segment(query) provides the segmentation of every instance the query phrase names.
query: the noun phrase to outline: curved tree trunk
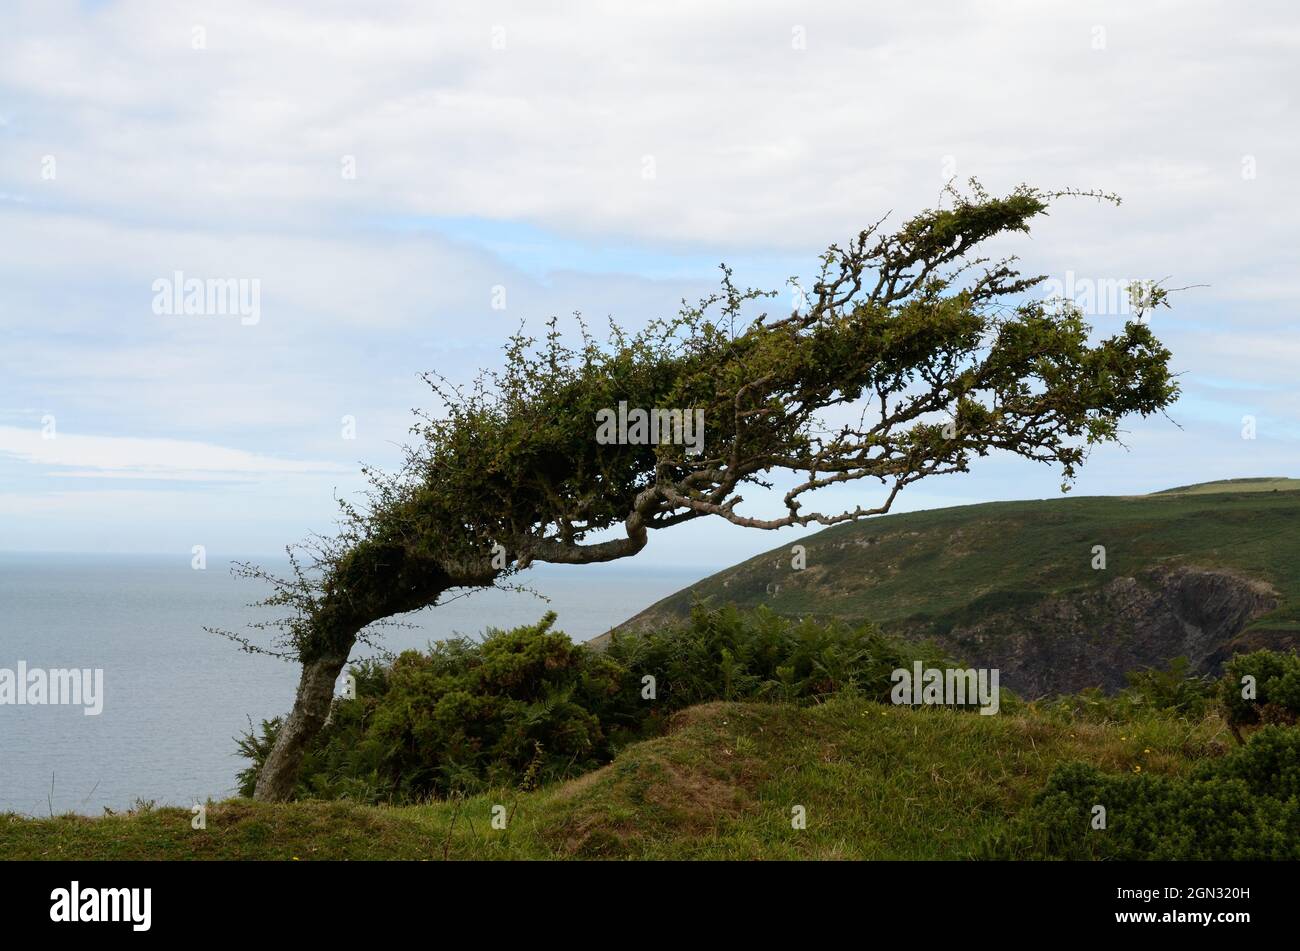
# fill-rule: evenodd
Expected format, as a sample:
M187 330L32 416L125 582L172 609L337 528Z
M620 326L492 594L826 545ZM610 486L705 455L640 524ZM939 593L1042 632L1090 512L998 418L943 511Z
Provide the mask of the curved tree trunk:
M321 658L303 665L293 709L281 728L274 746L261 769L255 787L254 798L260 801L285 801L291 798L297 783L300 766L308 746L324 725L333 701L335 683L347 660L346 655Z
M328 645L325 653L303 663L295 703L259 773L253 797L260 801L287 801L293 797L305 752L326 723L333 699L334 686L355 645L359 632L375 621L435 604L440 594L454 587L490 587L501 571L490 562L447 564L395 544L368 543L353 550L338 570L340 586L319 604L314 620L320 644ZM556 545L547 549L544 560L568 563L605 562L637 553L647 542L643 517L638 509L628 518L628 538L597 543L577 551ZM638 498L638 504L649 505L655 498L647 489Z
M437 561L414 554L397 545L366 544L355 549L337 570L336 585L319 603L313 621L321 653L304 661L293 707L259 773L253 797L261 801L284 801L292 799L305 753L326 722L334 696L334 686L350 656L359 634L367 625L381 619L434 604L441 593L454 585L479 586L490 584L497 571L461 571L455 578Z

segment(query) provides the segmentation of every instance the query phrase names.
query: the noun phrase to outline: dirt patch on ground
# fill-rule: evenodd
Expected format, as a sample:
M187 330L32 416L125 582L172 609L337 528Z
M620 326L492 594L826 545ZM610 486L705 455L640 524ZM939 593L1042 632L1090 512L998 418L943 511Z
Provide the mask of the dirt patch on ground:
M751 800L747 791L727 776L655 755L638 763L634 770L604 768L565 786L558 798L574 804L574 815L560 827L557 844L564 854L596 858L606 856L636 854L638 841L655 838L670 828L674 836L697 836L710 833L722 820L742 814ZM582 794L602 786L605 786L584 802Z
M719 819L736 815L742 811L749 798L745 790L734 782L709 774L702 770L665 761L660 763L663 775L650 785L646 791L646 799L658 806L675 813L686 828L713 827Z

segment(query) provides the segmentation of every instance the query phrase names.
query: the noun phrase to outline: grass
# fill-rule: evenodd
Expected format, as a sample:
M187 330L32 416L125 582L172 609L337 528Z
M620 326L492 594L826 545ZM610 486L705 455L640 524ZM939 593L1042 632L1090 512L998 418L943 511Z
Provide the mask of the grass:
M716 702L681 711L666 736L629 746L611 764L579 779L529 792L505 791L458 801L378 808L336 801L272 805L237 799L208 805L206 830L192 830L189 810L166 808L93 818L72 816L38 819L0 815L0 856L13 859L249 859L260 860L367 859L962 859L970 856L983 836L1001 827L1033 798L1057 763L1080 758L1108 771L1177 774L1226 749L1226 727L1215 715L1195 723L1153 716L1136 723L1090 723L1070 720L1030 706L988 717L940 708L912 709L841 695L819 706ZM793 807L805 807L806 829L792 828ZM492 828L493 806L504 808L506 829Z
M651 606L628 624L652 623L685 616L696 598L748 608L763 604L784 616L834 616L853 621L869 620L913 636L938 633L988 612L1031 604L1043 598L1095 588L1114 578L1169 564L1222 569L1268 584L1279 596L1278 608L1251 621L1242 636L1257 632L1300 633L1300 490L1300 480L1266 479L1189 486L1149 496L1068 498L983 504L885 516L834 527L799 541L806 548L806 568L792 571L789 543L707 578ZM1092 569L1094 545L1106 547L1107 570Z
M1155 494L1210 494L1228 492L1300 491L1300 480L1283 477L1258 477L1223 480L1171 488Z

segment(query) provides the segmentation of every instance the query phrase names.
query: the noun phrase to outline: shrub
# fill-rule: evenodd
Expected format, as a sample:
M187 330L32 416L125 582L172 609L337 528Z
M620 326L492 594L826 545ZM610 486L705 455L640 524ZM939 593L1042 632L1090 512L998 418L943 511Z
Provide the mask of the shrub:
M1208 860L1259 860L1300 859L1300 729L1269 726L1252 736L1245 745L1222 758L1199 764L1186 778L1104 773L1089 764L1073 763L1058 767L1032 805L1013 820L1008 829L989 838L980 849L981 857L1027 859ZM1097 804L1106 808L1106 829L1092 829L1093 809Z
M1099 688L1092 688L1033 704L1035 709L1052 714L1064 721L1081 720L1092 722L1132 722L1153 716L1164 717L1169 715L1190 720L1198 720L1204 717L1212 705L1217 687L1214 679L1207 675L1189 674L1190 664L1186 657L1173 658L1166 670L1146 669L1125 674L1129 685L1112 695Z
M1225 676L1221 684L1220 697L1226 709L1228 722L1235 728L1268 723L1294 724L1300 716L1300 655L1261 650L1256 652L1235 655L1225 665ZM1246 697L1243 680L1248 676L1254 678L1254 697Z
M604 653L639 679L648 674L655 677L656 688L665 707L673 710L709 700L770 699L791 701L818 697L842 690L852 690L885 702L889 697L892 671L920 659L928 665L947 663L938 651L927 646L911 647L884 635L872 624L853 626L839 621L795 620L777 615L764 607L745 613L730 604L713 610L697 603L688 622L658 629L614 634Z
M621 688L622 671L551 628L556 618L552 611L537 623L507 631L491 629L479 643L460 638L436 643L427 652L405 651L387 666L371 661L355 665L356 698L334 701L329 722L310 749L300 775L299 794L323 798L354 798L369 801L413 801L458 790L514 781L526 774L544 781L570 769L586 770L608 758L610 748L598 717L593 711ZM241 775L241 792L248 794L280 724L264 723L262 737L244 736L240 751L255 763Z
M1202 764L1194 775L1210 777L1217 776L1240 780L1245 783L1252 795L1271 796L1282 799L1300 800L1300 729L1286 728L1273 725L1265 727L1253 734L1245 745L1234 750L1221 759Z
M1217 688L1205 678L1188 677L1181 658L1166 672L1147 671L1129 675L1130 687L1112 699L1093 691L1059 699L1051 708L1059 714L1097 719L1126 719L1147 711L1171 711L1180 715L1203 716L1215 690L1242 745L1224 756L1197 764L1185 778L1103 773L1091 765L1076 763L1059 766L1033 804L1014 819L1006 831L989 838L980 848L982 857L1088 859L1300 859L1300 728L1293 726L1300 711L1300 656L1263 650L1230 658ZM1097 804L1106 807L1107 829L1092 829L1092 810ZM1243 677L1255 678L1254 698L1242 697ZM1261 727L1245 740L1236 728L1248 725Z
M1208 675L1194 675L1190 673L1190 662L1186 656L1173 658L1166 670L1152 668L1126 673L1128 685L1120 694L1120 699L1134 707L1165 712L1192 719L1201 719L1210 707L1214 693L1214 678Z
M462 638L439 642L425 652L405 651L387 666L370 660L353 666L356 699L334 701L329 722L308 750L296 790L300 797L406 802L489 787L552 781L605 764L624 744L657 733L675 710L706 701L766 699L798 702L849 689L883 701L889 697L891 671L914 661L943 662L935 651L904 648L871 626L791 620L763 609L750 613L696 606L689 621L655 630L614 634L604 651L573 644L565 634L552 630L556 615L548 613L539 623L506 631L490 630L479 643ZM274 743L281 722L272 719L239 740L240 753L252 762L240 775L241 793L251 795L260 766Z

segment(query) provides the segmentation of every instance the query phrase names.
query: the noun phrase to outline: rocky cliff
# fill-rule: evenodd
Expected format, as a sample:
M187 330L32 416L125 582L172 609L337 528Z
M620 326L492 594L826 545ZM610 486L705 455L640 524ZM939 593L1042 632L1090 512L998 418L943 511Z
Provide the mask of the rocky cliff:
M974 666L1000 667L1003 684L1029 697L1093 687L1115 689L1125 685L1124 673L1180 656L1187 657L1194 672L1216 672L1249 622L1277 607L1278 595L1269 585L1222 570L1180 567L1160 568L1129 577L1118 577L1094 589L1045 598L1029 606L990 612L976 622L955 626L935 639Z

